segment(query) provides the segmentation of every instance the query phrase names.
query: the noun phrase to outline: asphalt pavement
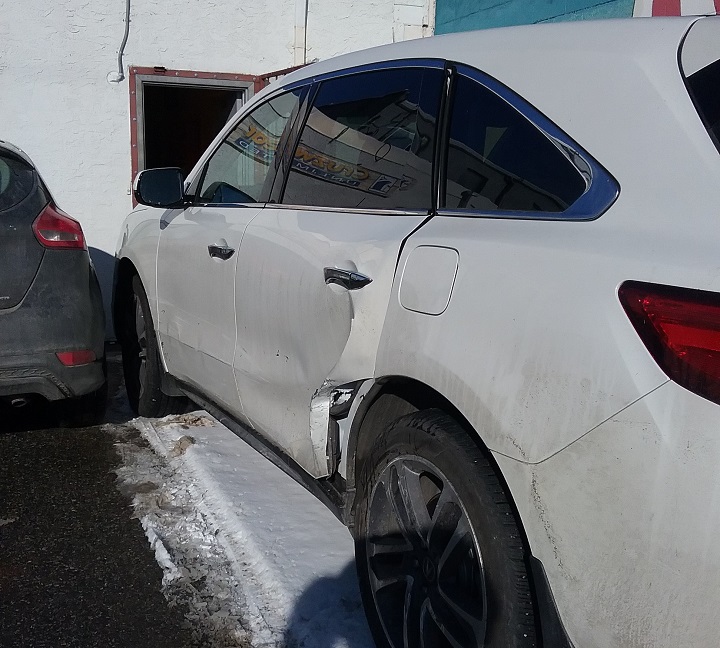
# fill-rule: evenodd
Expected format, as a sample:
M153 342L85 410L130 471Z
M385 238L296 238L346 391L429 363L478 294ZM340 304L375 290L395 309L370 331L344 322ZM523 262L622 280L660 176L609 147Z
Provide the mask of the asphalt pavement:
M129 498L119 492L113 471L120 463L111 434L96 427L77 429L61 428L62 408L31 404L21 410L0 409L0 648L166 648L193 647L190 628L186 628L182 609L169 607L161 591L162 572L153 555L139 521L133 518ZM110 395L117 392L119 380L119 363L112 357ZM119 424L123 414L111 408L108 419Z

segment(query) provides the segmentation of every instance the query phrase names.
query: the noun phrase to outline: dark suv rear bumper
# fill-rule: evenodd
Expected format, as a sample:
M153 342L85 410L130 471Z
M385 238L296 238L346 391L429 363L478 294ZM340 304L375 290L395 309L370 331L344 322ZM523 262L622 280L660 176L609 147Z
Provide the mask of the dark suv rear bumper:
M20 304L14 308L0 311L0 397L38 394L50 400L82 396L100 388L105 381L104 358L105 319L99 285L86 250L46 250L40 266L31 286ZM63 365L57 357L56 352L91 349L96 355L96 362L70 367Z
M98 390L106 380L102 359L89 364L73 367L64 367L53 354L39 354L31 356L0 358L0 397L38 394L49 400L77 397Z

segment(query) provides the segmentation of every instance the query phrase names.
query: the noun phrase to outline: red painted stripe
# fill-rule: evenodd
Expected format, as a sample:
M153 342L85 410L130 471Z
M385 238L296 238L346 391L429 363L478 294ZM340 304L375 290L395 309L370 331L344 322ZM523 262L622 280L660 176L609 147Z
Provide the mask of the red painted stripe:
M720 14L720 0L715 0L714 2L716 15L717 14Z
M681 15L681 0L654 0L652 7L652 16L677 16Z

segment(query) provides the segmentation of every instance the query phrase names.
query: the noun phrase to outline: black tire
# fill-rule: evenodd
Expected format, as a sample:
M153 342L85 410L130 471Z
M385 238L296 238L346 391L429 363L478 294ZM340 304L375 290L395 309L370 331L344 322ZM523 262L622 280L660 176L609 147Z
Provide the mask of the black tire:
M357 567L363 603L378 648L526 648L537 646L534 608L528 573L528 558L515 516L501 483L487 458L453 419L440 410L427 410L401 417L380 434L366 457L360 457L354 528Z
M125 384L130 406L136 414L147 417L158 417L185 412L188 407L188 400L183 397L167 396L161 389L162 371L154 326L145 290L139 277L135 275L132 281L132 297L128 302L129 307L121 343Z

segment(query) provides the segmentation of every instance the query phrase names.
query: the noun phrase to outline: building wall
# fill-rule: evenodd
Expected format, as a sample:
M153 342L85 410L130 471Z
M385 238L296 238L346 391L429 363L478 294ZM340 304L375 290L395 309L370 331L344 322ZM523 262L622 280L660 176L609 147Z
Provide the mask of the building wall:
M633 13L634 0L507 0L500 2L496 0L437 0L437 7L435 33L439 34L513 25L566 20L631 17Z
M295 65L296 3L305 0L216 0L208 3L195 0L132 0L130 30L124 57L125 79L117 83L117 57L125 26L125 0L0 0L0 138L18 145L32 157L61 208L82 222L108 304L112 273L112 257L120 225L131 206L131 176L129 66L134 66L252 74L261 74ZM369 0L359 3L349 0L308 0L307 60L328 58L333 55L422 35L429 11L424 0Z

